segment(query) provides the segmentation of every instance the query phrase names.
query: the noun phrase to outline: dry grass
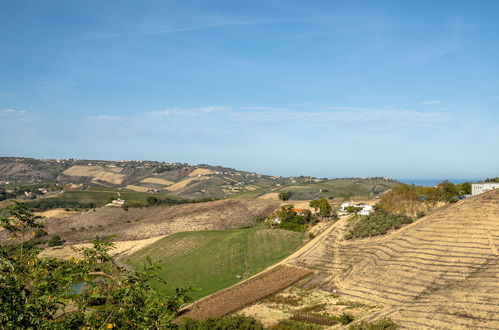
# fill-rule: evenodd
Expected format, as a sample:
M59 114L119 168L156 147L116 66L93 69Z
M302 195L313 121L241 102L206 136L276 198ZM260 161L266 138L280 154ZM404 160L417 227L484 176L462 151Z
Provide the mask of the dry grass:
M183 231L232 229L255 225L256 218L265 217L275 210L280 205L276 202L251 199L238 199L236 200L225 200L202 203L186 204L171 206L160 206L140 208L131 208L127 211L117 207L104 207L84 212L70 217L48 221L46 229L49 234L48 239L53 235L58 235L69 244L87 243L92 241L97 236L116 235L115 241L124 241L139 240L177 233ZM9 240L8 236L2 232L0 236L0 240Z
M123 169L118 167L114 168L111 168L99 166L73 166L63 172L64 175L71 176L76 176L91 177L93 181L105 181L117 185L121 184L126 175L120 174Z
M317 269L317 274L309 278L303 285L338 292L343 297L363 303L384 306L382 310L366 318L372 319L388 316L404 327L442 329L469 328L499 329L499 261L496 248L499 243L499 191L493 191L460 202L435 212L397 231L381 237L343 241L341 232L347 220L341 220L321 246L306 253L290 263Z
M197 177L191 177L171 185L165 188L162 189L170 191L176 191L186 187L189 184L193 181L196 181L208 179L208 177L199 177L195 176Z
M188 174L190 175L187 176L192 177L200 175L205 175L214 174L215 172L215 171L207 169L201 168L197 168L199 169L196 169L190 173Z
M112 256L120 259L128 256L167 236L159 236L151 238L140 240L126 241L122 241L114 242L114 248L110 252ZM78 244L68 245L56 247L49 247L41 251L40 254L41 257L49 257L62 258L79 257L79 255L74 252L73 248L91 247L93 245L90 243L84 243Z
M139 182L145 183L149 183L165 185L170 185L174 183L174 182L167 180L159 178L150 177L145 179Z
M78 211L67 211L63 209L51 209L53 210L49 210L41 212L35 212L36 215L42 216L48 218L64 218L72 216L81 213Z
M337 295L318 289L300 289L296 284L278 293L240 310L237 314L241 314L254 317L261 321L265 326L271 326L277 323L281 320L289 319L295 315L306 315L309 313L323 314L333 316L339 316L343 313L347 313L352 315L356 318L360 318L371 313L378 308L371 306L359 304L354 304L350 301L344 300Z
M126 189L128 189L138 192L145 192L149 191L150 188L146 187L139 186L133 185L128 185L127 184Z
M259 196L258 199L274 200L278 201L279 199L278 193L274 192L273 193L269 193Z

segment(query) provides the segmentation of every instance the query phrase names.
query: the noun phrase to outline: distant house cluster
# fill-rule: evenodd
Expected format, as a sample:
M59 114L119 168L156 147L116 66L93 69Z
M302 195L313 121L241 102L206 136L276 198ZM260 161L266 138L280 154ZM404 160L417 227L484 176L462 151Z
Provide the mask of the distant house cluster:
M496 189L499 189L499 183L493 182L488 182L486 183L473 183L472 186L472 196L474 196L485 192L488 191Z

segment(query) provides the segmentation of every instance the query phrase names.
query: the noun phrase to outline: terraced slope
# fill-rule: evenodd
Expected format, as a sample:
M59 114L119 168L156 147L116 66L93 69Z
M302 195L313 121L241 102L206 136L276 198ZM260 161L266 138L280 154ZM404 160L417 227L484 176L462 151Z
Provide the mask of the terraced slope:
M410 328L448 328L499 329L499 190L468 199L430 215L394 233L381 237L348 241L342 239L341 225L337 226L335 234L330 235L321 249L315 249L291 262L319 270L303 285L316 286L360 302L386 307L367 318L372 319L388 315L402 326Z

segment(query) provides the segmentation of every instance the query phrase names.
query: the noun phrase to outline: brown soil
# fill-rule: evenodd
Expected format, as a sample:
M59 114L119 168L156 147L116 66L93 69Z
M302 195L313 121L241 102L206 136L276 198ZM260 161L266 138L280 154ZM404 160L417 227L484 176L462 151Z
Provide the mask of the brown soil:
M190 306L180 318L181 319L186 317L201 320L210 317L220 317L236 311L243 307L275 293L289 286L312 272L307 269L290 266L281 266L272 268L272 269L241 283L203 299Z

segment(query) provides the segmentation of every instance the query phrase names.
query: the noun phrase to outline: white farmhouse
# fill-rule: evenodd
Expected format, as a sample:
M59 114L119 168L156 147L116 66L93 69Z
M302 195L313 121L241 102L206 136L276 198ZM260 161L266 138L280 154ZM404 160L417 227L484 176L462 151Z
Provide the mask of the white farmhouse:
M499 183L492 182L489 182L485 183L476 183L472 184L472 196L474 196L485 192L490 190L499 189Z
M359 214L362 215L370 215L373 210L373 206L371 205L366 204L366 206L365 204L361 210L360 210Z
M114 206L123 206L125 204L125 200L124 200L120 198L113 200L111 204Z

